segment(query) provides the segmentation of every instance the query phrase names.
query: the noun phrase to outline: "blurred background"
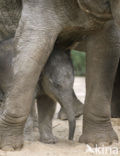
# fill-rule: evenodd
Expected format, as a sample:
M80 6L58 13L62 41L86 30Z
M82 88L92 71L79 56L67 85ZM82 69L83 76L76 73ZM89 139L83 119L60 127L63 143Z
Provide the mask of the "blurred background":
M83 52L78 51L74 50L71 50L71 56L73 64L75 76L85 76L86 70L86 54Z

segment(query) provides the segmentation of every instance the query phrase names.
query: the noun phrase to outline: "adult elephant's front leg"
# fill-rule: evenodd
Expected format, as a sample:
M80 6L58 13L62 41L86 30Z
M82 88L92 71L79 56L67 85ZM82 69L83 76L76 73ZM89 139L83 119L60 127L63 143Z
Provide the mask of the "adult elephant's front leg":
M119 49L117 45L113 42L118 42L116 39L115 29L113 25L110 25L110 27L106 26L105 30L103 30L100 32L95 34L88 39L87 50L88 50L87 57L87 78L86 83L87 91L85 105L84 110L83 129L83 133L81 137L80 138L80 142L94 145L102 145L102 144L106 145L110 144L115 141L113 140L118 140L117 136L115 132L112 127L110 119L111 115L110 104L111 106L111 98L114 79L119 59Z
M0 117L0 147L4 150L12 150L17 149L21 147L23 143L23 131L25 122L30 111L31 106L34 93L37 82L41 71L54 45L55 39L56 41L57 34L59 31L59 26L53 24L52 26L52 21L45 19L45 18L49 17L48 15L44 18L42 14L38 8L37 10L37 6L40 7L36 2L34 8L31 8L31 6L28 6L30 2L25 1L26 3L24 8L23 6L23 10L22 15L16 35L16 55L13 60L13 78L11 82L11 86L8 91L7 97L5 102L5 106L3 111ZM47 21L46 23L44 22Z

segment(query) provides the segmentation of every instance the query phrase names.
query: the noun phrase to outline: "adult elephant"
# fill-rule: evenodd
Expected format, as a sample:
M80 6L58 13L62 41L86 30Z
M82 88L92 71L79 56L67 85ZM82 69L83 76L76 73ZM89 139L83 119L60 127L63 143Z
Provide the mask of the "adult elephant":
M115 25L109 26L105 23L112 18L111 15L108 0L90 0L92 1L84 0L85 1L77 0L23 0L21 3L17 0L13 0L13 4L5 0L0 2L0 5L3 10L0 11L5 13L6 21L9 19L9 22L4 22L3 30L1 34L1 39L8 37L8 34L13 34L15 27L12 27L14 22L19 23L15 37L15 57L13 58L12 71L13 78L10 81L10 85L8 90L4 108L1 112L0 121L0 147L5 150L12 150L20 148L23 143L23 130L25 122L30 111L34 92L41 72L52 50L62 47L63 50L70 47L74 43L83 38L87 38L87 49L89 49L87 56L87 92L84 112L83 127L83 132L79 142L96 144L107 143L111 143L115 140L117 140L117 136L112 128L110 120L110 102L114 78L118 63L119 44L118 35L119 33ZM13 11L13 6L15 14L17 17L15 21L14 16L9 16ZM108 33L112 31L112 35L110 38ZM7 3L8 9L6 9L5 3ZM19 21L19 16L21 12L21 17ZM0 19L3 20L2 16Z

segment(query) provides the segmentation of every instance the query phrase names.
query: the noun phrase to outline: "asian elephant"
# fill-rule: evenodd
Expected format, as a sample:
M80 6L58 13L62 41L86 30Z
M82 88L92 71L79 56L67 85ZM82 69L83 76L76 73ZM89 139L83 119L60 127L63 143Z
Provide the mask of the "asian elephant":
M120 41L119 38L120 34L119 27L115 26L119 23L119 10L115 4L120 2L116 1L101 0L33 0L11 0L13 1L2 0L0 3L1 8L0 13L4 16L0 16L0 21L2 21L0 28L1 40L5 40L9 35L14 36L15 47L14 48L15 55L12 59L12 66L11 71L12 75L9 81L10 86L8 88L4 106L1 111L0 120L0 147L4 150L12 150L20 148L23 143L23 131L25 123L30 111L35 90L39 77L46 62L52 51L62 49L63 51L71 47L75 42L79 42L82 38L87 40L86 49L87 47L87 76L86 85L87 91L84 110L83 127L83 132L80 138L80 143L89 143L94 145L96 144L101 145L102 143L109 144L118 139L116 134L113 129L110 120L110 103L114 79L119 60L119 45ZM117 24L111 24L112 14Z

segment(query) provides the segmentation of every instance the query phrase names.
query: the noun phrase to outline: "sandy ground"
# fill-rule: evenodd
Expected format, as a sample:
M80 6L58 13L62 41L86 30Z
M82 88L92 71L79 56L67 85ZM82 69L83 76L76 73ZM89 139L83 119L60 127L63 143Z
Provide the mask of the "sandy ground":
M25 140L24 146L22 150L21 151L11 152L6 152L0 151L0 156L88 156L109 155L107 156L114 155L120 155L120 143L118 144L116 143L109 147L96 148L92 149L90 148L86 145L78 143L79 137L81 135L82 129L82 116L78 121L77 119L77 124L74 141L68 141L68 125L67 121L61 121L57 119L54 119L53 124L53 130L54 134L58 139L58 143L53 145L45 144L41 143L37 141L33 141L33 142ZM81 101L84 101L85 93L85 82L84 78L76 78L75 81L74 88L77 95ZM120 120L118 119L113 119L112 122L113 126L117 133L120 139ZM59 106L58 106L56 111L56 115L59 110Z

